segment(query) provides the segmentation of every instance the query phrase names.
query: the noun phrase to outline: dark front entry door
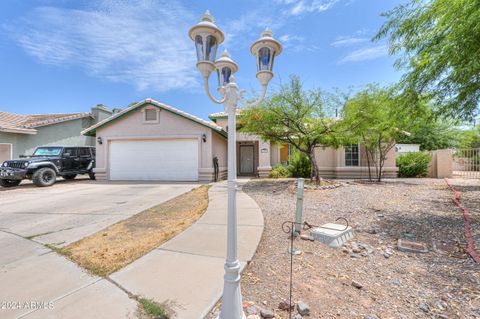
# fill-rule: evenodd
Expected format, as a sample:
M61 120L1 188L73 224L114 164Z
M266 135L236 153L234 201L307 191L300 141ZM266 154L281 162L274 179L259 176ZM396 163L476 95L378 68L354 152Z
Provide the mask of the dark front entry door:
M240 174L245 175L253 175L254 173L254 146L252 145L240 145Z

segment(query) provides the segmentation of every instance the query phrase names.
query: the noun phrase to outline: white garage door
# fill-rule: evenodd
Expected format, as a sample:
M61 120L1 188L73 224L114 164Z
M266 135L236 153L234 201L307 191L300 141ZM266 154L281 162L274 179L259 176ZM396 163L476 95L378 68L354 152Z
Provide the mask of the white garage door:
M194 139L164 139L160 140L147 140L113 141L110 144L110 180L148 180L171 181L194 181L198 180L198 140Z

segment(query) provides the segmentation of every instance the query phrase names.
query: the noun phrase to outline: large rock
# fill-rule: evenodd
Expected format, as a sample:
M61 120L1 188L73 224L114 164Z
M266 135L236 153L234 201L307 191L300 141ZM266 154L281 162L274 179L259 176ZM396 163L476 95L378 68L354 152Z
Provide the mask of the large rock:
M310 313L310 309L308 305L308 304L301 302L297 304L297 310L299 314L303 316L305 315L309 315Z

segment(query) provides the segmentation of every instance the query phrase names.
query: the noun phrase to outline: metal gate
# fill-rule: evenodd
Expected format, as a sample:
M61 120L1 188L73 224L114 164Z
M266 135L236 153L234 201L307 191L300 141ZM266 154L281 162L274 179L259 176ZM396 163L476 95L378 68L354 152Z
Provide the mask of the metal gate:
M453 173L454 177L461 178L465 178L480 179L480 147L475 149L459 149L453 150Z

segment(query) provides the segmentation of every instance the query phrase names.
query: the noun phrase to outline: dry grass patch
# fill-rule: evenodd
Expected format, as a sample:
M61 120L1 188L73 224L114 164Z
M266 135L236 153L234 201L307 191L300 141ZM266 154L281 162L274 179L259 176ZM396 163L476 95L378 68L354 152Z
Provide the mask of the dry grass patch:
M209 186L202 186L191 191L110 226L105 229L63 248L55 249L59 253L63 254L81 266L100 276L106 276L122 268L170 239L195 222L206 210L208 206L208 192Z

